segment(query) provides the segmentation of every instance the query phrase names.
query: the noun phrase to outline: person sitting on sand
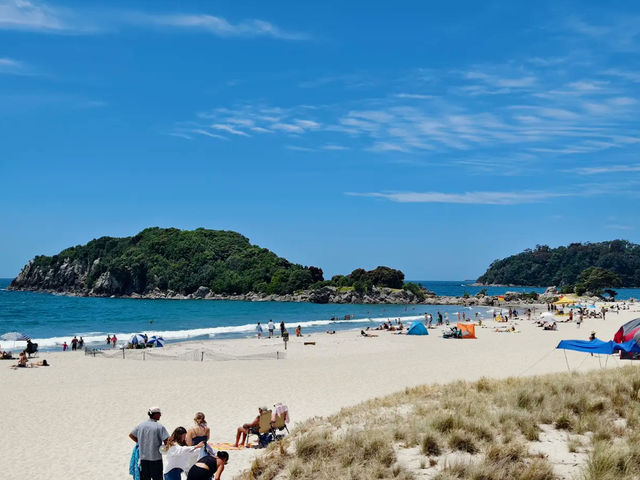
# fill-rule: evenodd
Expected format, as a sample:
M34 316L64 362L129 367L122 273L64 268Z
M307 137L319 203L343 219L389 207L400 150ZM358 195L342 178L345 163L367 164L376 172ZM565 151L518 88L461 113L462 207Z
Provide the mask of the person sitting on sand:
M15 366L18 368L24 368L28 366L28 357L25 349L19 355L18 359L18 363Z
M237 433L235 442L234 447L238 447L240 438L242 437L242 441L240 442L243 446L247 439L251 429L259 426L260 420L260 416L263 411L267 411L269 409L266 407L259 407L258 410L259 412L257 417L250 423L246 423L237 429Z
M589 341L592 341L596 339L596 332L594 331L592 331L589 337Z
M204 412L197 412L194 417L194 425L187 431L186 438L186 445L192 446L204 442L206 451L206 444L210 437L210 429L207 424Z
M183 427L177 427L169 437L165 445L159 447L160 453L166 456L166 460L163 464L163 468L164 480L182 480L182 472L188 472L192 466L197 460L197 454L196 450L207 444L203 441L193 445L186 445L187 430Z
M228 453L224 451L218 451L216 456L208 455L200 459L189 471L187 478L187 480L220 480L223 471L225 466L228 462Z
M301 327L302 326L298 325L295 330L296 337L300 337L302 336L301 331Z
M543 328L544 330L551 331L556 331L557 329L557 325L555 321L553 323L549 325L545 325Z
M366 337L377 337L377 335L371 334L368 333L363 330L361 330L361 336Z

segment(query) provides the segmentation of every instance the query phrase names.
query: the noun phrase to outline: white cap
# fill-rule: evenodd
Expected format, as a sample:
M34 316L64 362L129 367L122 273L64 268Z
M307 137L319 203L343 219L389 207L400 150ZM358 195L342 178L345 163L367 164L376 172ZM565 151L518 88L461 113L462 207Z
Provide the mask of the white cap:
M148 412L149 414L150 415L158 413L161 413L161 411L160 407L154 406L156 407L151 407Z

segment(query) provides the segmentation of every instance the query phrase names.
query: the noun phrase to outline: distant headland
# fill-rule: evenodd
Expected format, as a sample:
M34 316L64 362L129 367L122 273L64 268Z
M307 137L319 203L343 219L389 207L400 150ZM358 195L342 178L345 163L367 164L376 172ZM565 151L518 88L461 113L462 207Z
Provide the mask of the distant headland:
M615 240L597 243L574 243L556 248L551 248L545 245L538 245L533 249L528 249L518 254L493 262L484 274L477 279L477 285L540 286L559 286L564 293L574 292L580 294L587 292L599 293L602 289L624 287L637 287L640 283L640 245L623 240Z

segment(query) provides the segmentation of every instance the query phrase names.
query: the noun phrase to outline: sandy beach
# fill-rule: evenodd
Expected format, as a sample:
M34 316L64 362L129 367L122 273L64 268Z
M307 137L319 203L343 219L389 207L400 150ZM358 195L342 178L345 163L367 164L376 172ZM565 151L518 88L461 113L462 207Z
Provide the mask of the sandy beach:
M84 352L44 353L39 356L51 362L52 367L12 370L8 361L0 363L3 406L0 421L4 434L0 470L7 479L21 477L63 479L98 478L105 479L127 479L132 444L127 435L135 425L145 419L147 407L159 405L163 410L162 422L169 431L180 425L190 427L195 411L205 411L212 431L212 442L233 442L237 426L254 418L258 405L282 402L289 406L293 424L315 416L324 416L367 399L391 393L411 386L462 379L475 380L484 376L500 378L567 371L567 362L572 370L584 371L601 368L615 368L629 363L614 357L606 359L574 352L564 353L554 348L561 339L587 339L593 329L602 340L609 340L621 324L640 315L640 304L618 313L608 313L606 319L586 319L579 329L575 323L558 323L558 331L545 331L523 319L515 323L519 333L496 333L494 322L485 322L486 328L476 328L477 340L449 340L441 338L442 329L431 330L428 337L397 335L384 331L372 338L362 337L358 331L341 331L334 335L318 334L291 339L284 359L258 360L198 361L85 357ZM178 354L200 348L236 355L267 354L284 351L281 339L247 339L178 344L167 347L166 353ZM230 461L223 477L229 479L249 467L258 450L230 451Z

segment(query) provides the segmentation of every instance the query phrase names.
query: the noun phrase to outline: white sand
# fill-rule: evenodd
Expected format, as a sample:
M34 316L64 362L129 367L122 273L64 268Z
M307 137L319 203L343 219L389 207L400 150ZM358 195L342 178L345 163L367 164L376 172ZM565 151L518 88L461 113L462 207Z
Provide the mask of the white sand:
M378 338L362 338L357 331L344 331L333 335L319 334L291 339L286 360L187 361L129 360L86 357L82 352L50 353L40 354L53 365L48 368L11 370L8 362L0 362L0 383L2 387L0 471L4 478L97 479L127 479L132 443L127 435L137 423L145 419L148 406L159 405L163 410L162 422L169 431L180 425L188 427L196 410L205 412L212 430L212 442L233 442L237 425L255 418L257 405L284 402L289 406L293 423L315 416L336 413L340 408L416 385L460 379L475 380L483 376L497 377L518 376L567 371L564 353L554 349L560 339L586 339L596 329L599 338L609 340L622 323L638 316L639 304L633 310L607 314L607 320L587 319L579 329L573 324L559 324L559 332L543 331L524 320L517 323L521 333L496 333L490 328L477 329L478 340L447 340L440 337L442 330L431 330L429 337L409 337L380 332ZM282 350L281 339L243 339L207 343L215 348L238 354ZM249 466L256 450L230 451L230 462L223 477L229 479ZM606 360L575 352L566 352L571 369L582 371L603 367ZM610 356L607 369L630 363ZM183 344L169 348L178 351L194 347ZM316 346L303 346L303 341L316 341Z

